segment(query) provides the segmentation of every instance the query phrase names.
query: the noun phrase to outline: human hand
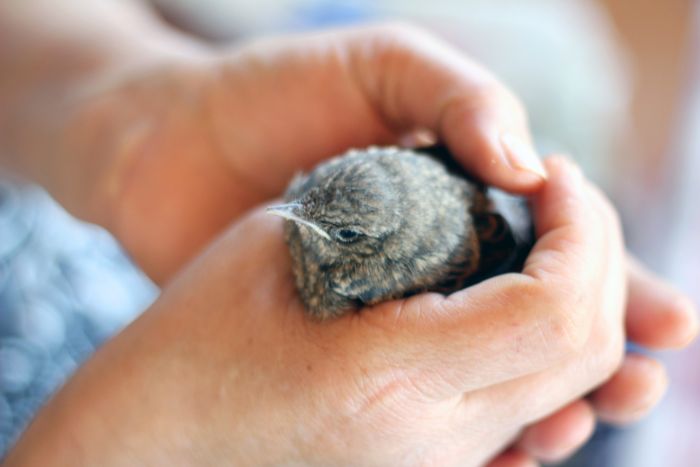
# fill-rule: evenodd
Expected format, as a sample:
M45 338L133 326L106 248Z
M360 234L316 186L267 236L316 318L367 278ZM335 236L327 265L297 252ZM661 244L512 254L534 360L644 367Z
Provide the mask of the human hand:
M396 142L407 133L424 128L437 134L470 170L490 184L521 193L534 191L542 183L542 168L530 146L525 114L517 99L488 72L429 35L404 25L364 27L289 38L264 40L234 50L208 54L170 55L160 63L151 56L144 66L133 66L120 74L110 67L106 77L99 74L77 94L67 127L69 154L88 154L80 159L104 166L103 174L90 177L92 196L75 196L85 203L65 201L78 214L107 226L151 277L162 283L228 224L249 209L280 194L295 173L347 148Z
M488 467L530 467L536 464L536 460L551 462L562 461L568 457L590 438L596 423L596 419L616 425L624 425L635 422L650 412L664 394L667 384L666 372L663 364L651 356L631 353L626 355L620 366L612 377L586 397L575 401L544 419L538 421L524 430L510 448L491 462ZM628 257L628 296L625 317L625 330L628 341L651 350L679 350L689 345L698 334L697 312L692 302L677 290L662 281L633 258Z
M291 174L347 147L394 142L403 134L417 128L428 128L444 139L467 167L488 182L521 193L531 192L538 188L542 178L528 170L520 170L528 156L521 145L502 146L501 135L508 133L528 143L527 121L518 100L484 70L424 33L402 26L375 26L279 41L264 41L235 52L171 57L156 66L149 60L146 67L133 67L119 76L112 70L106 80L95 80L90 92L74 101L64 138L65 151L81 154L105 169L102 176L90 177L93 196L73 196L92 201L87 207L65 202L75 211L110 228L151 276L163 282L221 229L256 204L280 193ZM677 347L688 343L696 328L691 307L677 300L677 294L633 265L629 266L630 298L627 315L629 337L651 347ZM570 451L586 438L594 421L589 401L581 401L530 429L521 446L540 457L551 458ZM597 399L608 400L606 413L625 412L642 398L657 398L664 381L661 366L646 365L646 370L625 361L623 382L614 378L607 387L628 388L621 391L601 391Z
M622 357L624 339L625 261L618 223L609 205L570 164L560 159L548 163L550 179L533 201L539 239L522 273L499 276L449 296L427 294L390 302L329 322L310 321L296 296L279 220L257 212L240 221L170 285L153 307L96 355L40 415L8 460L8 465L74 463L76 451L84 464L120 465L137 460L144 465L161 464L268 465L284 463L310 465L482 464L514 440L522 429L596 387L613 373Z

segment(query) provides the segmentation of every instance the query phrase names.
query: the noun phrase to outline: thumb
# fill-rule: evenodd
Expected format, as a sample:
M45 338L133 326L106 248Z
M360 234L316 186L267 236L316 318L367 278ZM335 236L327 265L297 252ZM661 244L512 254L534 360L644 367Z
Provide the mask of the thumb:
M385 25L356 30L353 63L357 69L355 75L359 85L371 104L390 126L400 130L427 129L435 133L450 149L466 169L487 183L512 192L528 193L537 190L546 177L546 172L532 145L525 111L518 99L483 68L467 59L463 54L419 29L404 25Z

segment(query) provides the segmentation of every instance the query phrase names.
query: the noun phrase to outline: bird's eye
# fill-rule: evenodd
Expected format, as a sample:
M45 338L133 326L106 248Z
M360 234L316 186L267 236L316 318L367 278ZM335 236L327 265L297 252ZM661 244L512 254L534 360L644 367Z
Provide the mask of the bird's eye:
M355 241L360 238L362 234L356 230L350 229L341 229L336 232L335 238L340 241L346 243L350 243Z

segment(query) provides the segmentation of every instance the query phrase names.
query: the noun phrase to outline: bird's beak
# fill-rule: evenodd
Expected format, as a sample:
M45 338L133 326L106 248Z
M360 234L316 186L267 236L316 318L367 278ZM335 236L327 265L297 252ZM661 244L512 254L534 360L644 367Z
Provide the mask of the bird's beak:
M277 205L266 208L266 212L269 214L275 215L298 223L307 226L327 240L331 240L330 236L319 226L305 219L300 215L303 207L300 203L289 203L287 204Z

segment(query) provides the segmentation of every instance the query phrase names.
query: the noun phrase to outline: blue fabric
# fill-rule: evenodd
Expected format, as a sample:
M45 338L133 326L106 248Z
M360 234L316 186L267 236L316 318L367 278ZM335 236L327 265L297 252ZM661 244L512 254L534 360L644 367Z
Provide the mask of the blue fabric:
M309 3L304 3L300 4L294 8L289 16L285 18L286 25L286 29L306 30L321 27L327 27L357 23L369 20L376 18L376 2L371 2L367 0L346 1L328 0L319 0Z
M77 222L60 209L49 197L37 189L0 182L0 459L4 455L44 401L108 338L131 320L152 301L158 291L131 263L108 234L98 228Z

